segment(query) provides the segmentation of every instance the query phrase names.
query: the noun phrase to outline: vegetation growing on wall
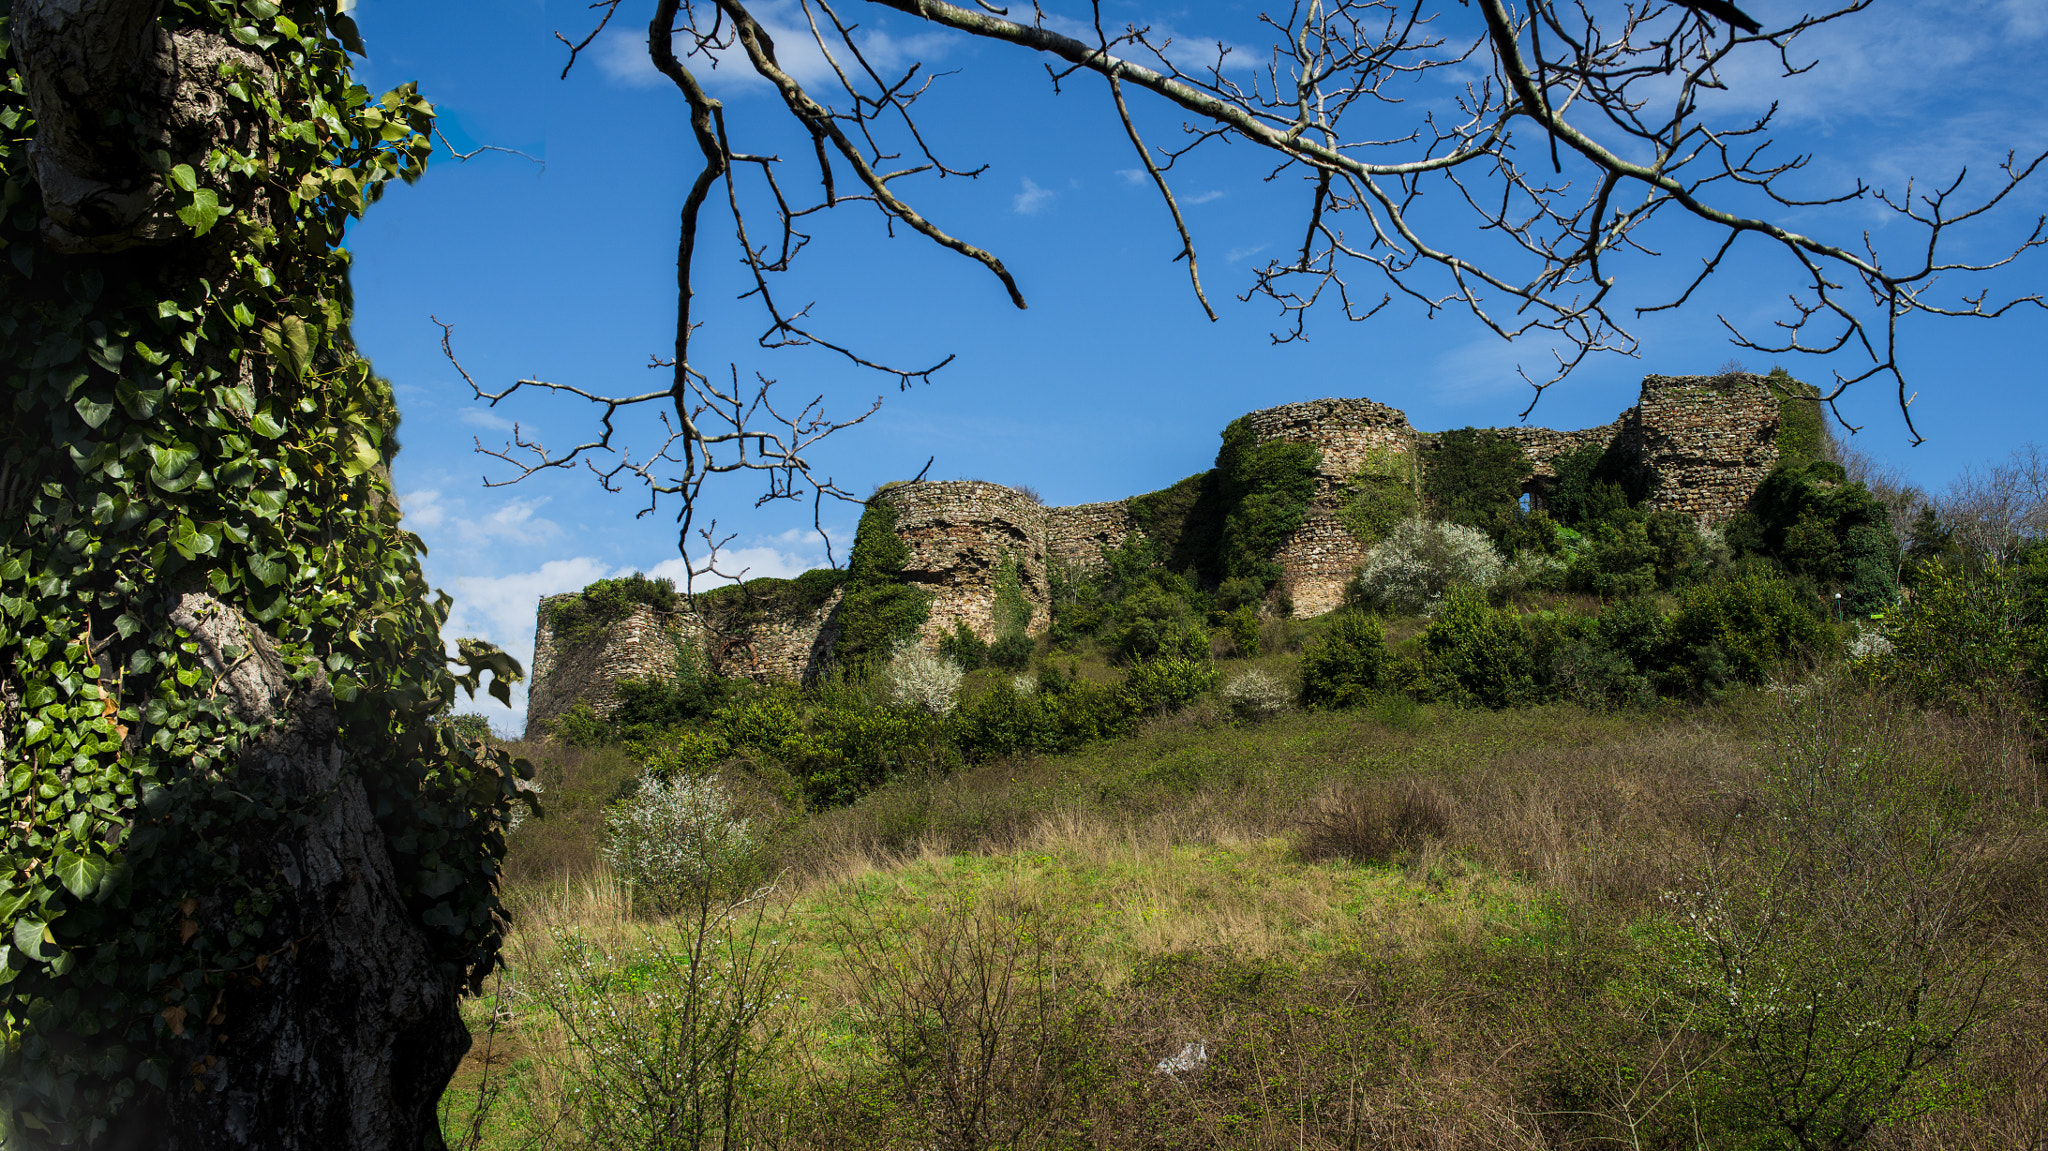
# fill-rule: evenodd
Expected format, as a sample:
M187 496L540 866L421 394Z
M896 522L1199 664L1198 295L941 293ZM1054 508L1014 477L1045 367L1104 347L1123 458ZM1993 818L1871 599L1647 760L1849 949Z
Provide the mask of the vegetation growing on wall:
M397 448L391 391L353 348L344 230L391 178L416 179L430 150L431 107L408 85L376 99L352 82L340 39L353 29L326 4L169 0L155 17L166 30L203 29L261 59L264 70L226 64L220 123L266 126L191 156L154 155L176 234L160 247L55 256L37 235L43 200L27 154L35 122L0 22L0 374L11 402L0 428L0 736L7 752L0 840L0 1138L68 1143L95 1138L127 1107L204 1085L171 1051L206 1037L222 1004L268 987L252 973L288 977L298 935L334 911L295 904L292 886L247 845L289 840L326 805L243 763L246 749L331 696L345 779L365 790L411 923L419 924L442 982L477 982L496 965L502 918L495 880L515 766L433 719L489 667L501 696L517 666L487 646L463 641L468 673L451 675L439 632L450 601L432 596L419 571L420 541L402 527L386 469ZM213 654L172 616L204 597L206 617L237 616L259 630L290 678L291 707L254 711L225 688ZM257 1035L219 1054L240 1059L268 1040ZM223 659L258 659L263 652L229 645Z
M761 577L711 589L694 596L696 610L719 626L746 626L770 621L805 618L823 607L847 580L847 569L820 568L804 572L792 578Z
M1779 398L1779 419L1776 440L1780 463L1796 466L1835 458L1834 445L1817 387L1793 379L1783 367L1774 367L1766 379L1766 384Z
M553 597L547 601L548 618L557 643L565 649L585 643L603 634L608 628L632 615L640 606L648 606L658 613L667 614L677 611L679 596L672 579L652 578L635 571L628 576L595 581L578 593Z
M1362 544L1369 547L1379 542L1401 522L1418 514L1422 509L1415 461L1412 453L1379 447L1369 451L1365 462L1350 484L1338 517Z
M1142 533L1159 548L1161 562L1175 572L1198 572L1211 579L1225 511L1217 472L1213 469L1185 478L1168 488L1133 498L1129 503L1130 513Z
M1469 427L1437 434L1431 438L1423 468L1423 494L1431 517L1484 531L1498 541L1518 517L1522 485L1534 470L1519 444L1493 430Z
M1247 577L1270 589L1282 573L1274 558L1284 541L1305 523L1305 514L1316 493L1316 471L1322 455L1312 444L1288 440L1259 441L1246 421L1239 418L1226 427L1215 467L1222 506L1226 509L1218 542L1218 553L1211 573L1217 581Z
M1644 501L1648 493L1643 475L1617 444L1588 445L1560 455L1553 462L1555 477L1546 495L1545 510L1562 526L1582 531Z
M840 613L842 630L833 657L841 667L861 667L887 659L896 644L914 636L930 614L931 594L906 582L901 574L910 557L908 547L896 534L897 510L885 501L871 498L860 519L846 571Z

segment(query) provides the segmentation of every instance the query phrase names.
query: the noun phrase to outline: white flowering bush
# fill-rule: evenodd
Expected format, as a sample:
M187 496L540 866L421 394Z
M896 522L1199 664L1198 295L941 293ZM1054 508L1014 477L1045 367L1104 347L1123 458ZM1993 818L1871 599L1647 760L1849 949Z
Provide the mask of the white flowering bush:
M1428 613L1450 588L1467 584L1483 591L1492 588L1502 575L1503 564L1487 536L1477 529L1415 517L1398 524L1374 550L1354 583L1354 592L1362 605L1393 614Z
M1251 721L1265 719L1277 715L1290 706L1293 690L1277 676L1261 669L1251 669L1243 672L1226 683L1222 690L1223 701L1236 718Z
M1039 685L1036 676L1026 673L1013 675L1010 681L1011 687L1015 694L1021 697L1034 694L1037 690Z
M960 684L965 673L959 665L915 641L909 641L898 646L886 668L884 676L891 701L900 706L919 706L936 717L949 713L956 703Z
M637 793L614 804L607 814L603 856L616 873L653 901L657 909L668 910L696 893L731 877L743 867L755 846L749 820L734 816L730 794L716 775L662 777L651 775L642 777Z

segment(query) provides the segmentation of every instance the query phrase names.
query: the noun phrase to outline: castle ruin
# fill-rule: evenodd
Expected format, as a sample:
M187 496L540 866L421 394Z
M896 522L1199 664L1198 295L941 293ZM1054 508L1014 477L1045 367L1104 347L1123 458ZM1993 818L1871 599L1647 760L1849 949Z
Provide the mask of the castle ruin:
M1143 531L1134 498L1048 509L1016 489L978 480L894 484L872 497L897 511L896 532L910 552L901 577L931 594L931 612L919 634L929 644L963 624L983 640L993 639L996 574L1006 560L1015 560L1035 635L1051 624L1051 565L1083 570L1100 564L1102 552ZM1644 378L1638 403L1604 426L1568 432L1526 427L1493 429L1522 448L1533 470L1525 488L1533 507L1543 506L1560 456L1589 446L1608 450L1634 471L1649 508L1689 513L1703 526L1719 525L1743 509L1776 462L1781 395L1757 375L1732 375ZM823 604L788 617L761 618L715 633L687 613L662 618L645 606L602 636L560 651L543 600L537 622L528 717L529 731L538 730L581 700L603 715L616 703L613 685L620 678L662 673L673 664L677 642L699 646L715 673L761 679L809 680L829 660L837 632L838 594ZM1311 444L1320 454L1315 493L1302 523L1274 556L1282 571L1279 588L1300 616L1320 615L1342 605L1343 590L1370 552L1339 517L1356 477L1376 460L1404 459L1417 474L1426 469L1435 434L1417 432L1400 410L1365 399L1322 399L1264 409L1244 417L1258 442L1289 440Z

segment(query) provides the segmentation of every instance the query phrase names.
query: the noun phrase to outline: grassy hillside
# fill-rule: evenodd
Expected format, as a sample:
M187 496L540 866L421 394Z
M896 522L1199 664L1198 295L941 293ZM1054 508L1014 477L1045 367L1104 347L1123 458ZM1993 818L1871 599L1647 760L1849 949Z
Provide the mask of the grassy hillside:
M1827 1147L2029 1147L2048 1118L2048 992L2039 768L2027 728L2004 719L1932 716L1849 686L1732 693L1713 706L1601 714L1566 705L1483 712L1389 699L1367 708L1232 724L1213 700L1064 756L1022 756L886 784L849 806L806 813L732 772L754 833L746 871L705 889L711 914L649 915L596 859L595 801L633 773L626 753L537 747L555 813L514 835L515 959L493 994L473 1005L478 1046L445 1102L450 1143L487 1147L717 1146L722 1117L697 1130L694 1105L717 1100L715 1065L686 1067L683 1015L744 1014L733 1142L789 1147ZM1729 1011L1729 997L1777 1000L1758 1012ZM1812 978L1850 960L1855 980Z

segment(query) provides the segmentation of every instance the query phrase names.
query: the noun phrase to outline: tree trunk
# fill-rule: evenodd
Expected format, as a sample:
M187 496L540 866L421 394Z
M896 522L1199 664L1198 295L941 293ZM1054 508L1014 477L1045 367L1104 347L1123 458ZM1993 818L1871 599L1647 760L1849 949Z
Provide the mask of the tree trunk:
M275 508L240 513L226 473L190 488L133 461L134 442L200 445L199 469L236 466L204 455L211 443L265 444L247 407L303 412L301 396L339 394L339 377L373 381L346 341L346 284L326 281L297 312L264 313L243 261L256 252L282 277L283 190L267 166L237 183L218 150L274 159L275 122L225 94L232 77L270 77L265 55L159 0L13 0L8 34L35 124L25 181L16 155L4 218L25 185L40 201L35 243L0 244L0 352L42 323L41 348L69 337L77 380L52 403L43 380L74 369L17 343L0 372L16 403L0 406L0 599L35 596L6 571L65 571L61 603L81 614L86 674L60 672L71 699L104 701L108 743L57 766L37 756L34 681L45 647L24 647L39 610L0 613L0 796L7 808L64 791L72 772L147 761L166 804L195 799L205 838L148 805L142 785L79 812L90 833L16 824L0 845L0 932L15 950L0 946L0 1035L64 995L22 987L64 988L65 966L34 967L39 949L66 948L63 964L110 963L152 947L186 985L151 974L137 986L85 989L106 1005L87 1027L58 1029L10 1055L0 1042L0 1143L27 1148L74 1139L110 1148L408 1151L440 1147L437 1099L470 1045L457 1005L463 987L494 962L497 920L450 896L422 922L421 867L456 868L441 893L491 874L503 836L466 776L439 793L394 791L389 781L430 778L436 738L387 751L400 722L350 721L323 663L370 631L407 629L407 646L381 641L424 664L405 706L423 718L453 695L432 618L423 626L416 554L396 533L385 470L305 469L345 502L282 535L333 541L367 530L387 567L355 585L380 598L328 610L341 624L286 624L239 593L252 571L293 560L247 538ZM185 345L189 357L151 377L137 359L175 341L138 320L197 284L204 287L199 321L252 303L233 346ZM104 847L111 879L74 868L31 930L8 909L12 865L43 835L80 858ZM465 836L428 865L402 855L390 828L444 793ZM219 719L220 762L180 761L158 706L171 697ZM66 1117L63 1074L102 1076L109 1115ZM371 426L355 407L270 436L278 445ZM219 231L178 214L197 182L226 209ZM227 524L211 543L188 536L167 552L182 509L200 526ZM112 475L155 522L106 511ZM287 5L318 40L331 3ZM183 887L192 894L129 912L119 900ZM206 673L189 691L162 678L195 658ZM42 1071L14 1075L7 1058L43 1058ZM279 595L308 595L303 575L285 579ZM179 392L231 398L174 406ZM167 574L158 586L134 586L135 572ZM349 585L320 568L314 588ZM290 631L297 655L285 656L274 636ZM392 416L377 440L388 465ZM101 552L67 540L89 530ZM53 866L19 873L47 885Z

